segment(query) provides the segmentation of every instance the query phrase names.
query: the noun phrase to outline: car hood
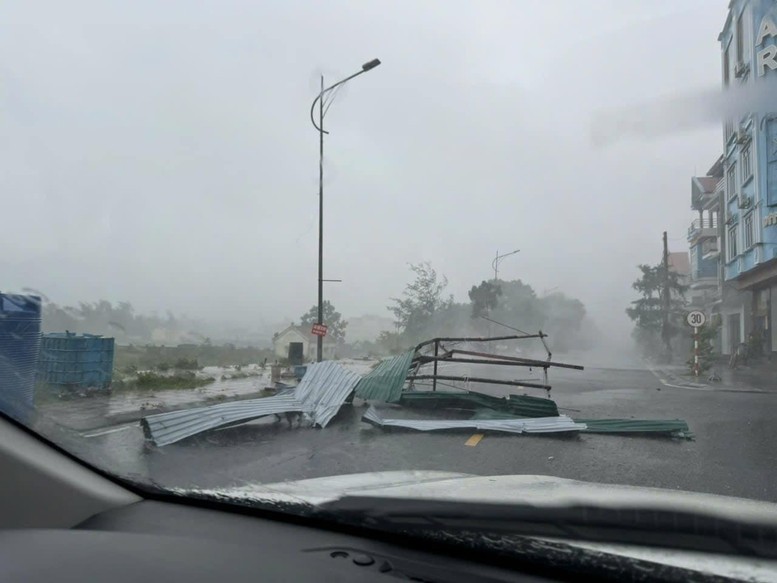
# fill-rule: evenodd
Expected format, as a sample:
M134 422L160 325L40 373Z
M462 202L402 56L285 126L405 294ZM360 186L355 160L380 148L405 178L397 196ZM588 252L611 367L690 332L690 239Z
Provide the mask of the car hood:
M257 502L304 503L316 506L348 496L369 496L393 498L486 502L498 504L517 503L551 507L566 506L596 506L606 508L638 507L706 514L742 521L753 520L777 524L777 504L762 501L686 491L587 482L544 475L498 475L482 476L460 473L432 471L389 471L351 474L283 482L265 483L214 490L196 490L198 494L225 496L237 501Z
M391 471L352 474L284 482L251 485L224 489L178 491L187 494L193 493L249 504L305 504L317 506L351 496L486 502L498 504L526 504L550 507L579 505L609 508L644 508L681 511L735 520L777 524L777 504L731 497L693 492L587 482L542 475L501 475L481 476L459 473L432 471ZM700 574L722 576L751 581L773 581L777 579L777 561L732 555L611 543L543 538L549 542L559 542L603 556L611 555L686 569Z

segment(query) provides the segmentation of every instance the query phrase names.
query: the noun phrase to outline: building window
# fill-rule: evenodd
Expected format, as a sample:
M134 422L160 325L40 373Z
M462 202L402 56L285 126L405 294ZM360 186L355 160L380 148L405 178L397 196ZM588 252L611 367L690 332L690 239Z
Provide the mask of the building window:
M723 81L724 87L729 86L730 76L729 52L727 48L723 54Z
M749 213L743 220L743 236L744 250L750 249L754 243L754 230L753 213Z
M737 64L742 63L744 55L744 41L743 18L743 12L738 18L736 22L736 54Z
M736 225L735 225L728 229L727 251L728 249L728 262L733 261L736 257L738 253L737 248L737 229Z
M732 199L736 196L737 192L736 168L736 164L732 164L729 168L727 176L727 194L728 200Z
M741 157L741 163L742 183L746 182L752 175L751 147L747 146L742 150Z

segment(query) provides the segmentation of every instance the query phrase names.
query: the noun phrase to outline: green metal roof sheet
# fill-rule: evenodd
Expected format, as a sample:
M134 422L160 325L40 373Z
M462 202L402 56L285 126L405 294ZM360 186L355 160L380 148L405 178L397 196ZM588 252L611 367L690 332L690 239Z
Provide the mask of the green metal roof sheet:
M575 421L587 424L586 432L591 433L639 433L668 434L679 437L693 438L686 421L680 419L670 420L619 419L579 419Z
M394 403L398 402L409 371L410 364L415 353L413 350L383 361L360 381L356 388L355 396L367 400L376 400Z
M476 392L428 391L406 391L401 394L399 403L404 406L424 408L488 409L505 413L511 416L526 417L550 417L560 415L556 404L552 399L521 395L511 395L507 398L498 397ZM482 419L498 417L488 417L484 411Z

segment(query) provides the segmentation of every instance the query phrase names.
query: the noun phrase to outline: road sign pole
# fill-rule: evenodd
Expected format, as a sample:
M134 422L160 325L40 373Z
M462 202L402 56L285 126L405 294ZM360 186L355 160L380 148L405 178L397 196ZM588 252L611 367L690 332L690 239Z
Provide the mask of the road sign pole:
M700 371L700 357L699 350L700 346L699 337L699 332L706 322L706 315L700 311L691 311L686 318L687 324L693 328L694 351L693 356L693 370L694 376L698 378Z

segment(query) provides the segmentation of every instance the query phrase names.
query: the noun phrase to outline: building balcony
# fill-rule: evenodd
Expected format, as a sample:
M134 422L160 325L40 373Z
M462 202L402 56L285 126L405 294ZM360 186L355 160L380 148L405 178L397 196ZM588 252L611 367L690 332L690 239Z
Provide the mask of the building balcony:
M717 237L717 228L718 224L717 217L707 217L703 218L695 219L691 224L688 230L688 241L694 241L700 239L711 237Z
M686 294L686 299L691 308L710 310L716 304L720 302L721 298L719 289L717 288L709 288L702 290L692 290Z
M715 259L719 257L719 252L718 237L704 239L701 243L701 247L702 259L706 260L709 259Z
M713 191L701 193L699 199L699 207L701 210L714 211L718 209L720 201L723 197L722 196L725 191L725 180L721 179L716 184Z
M718 284L718 276L704 276L696 274L692 274L691 279L689 285L690 288L695 290L717 288Z
M691 208L698 211L716 211L719 206L721 192L725 190L725 181L717 179L711 176L692 177L691 200Z

